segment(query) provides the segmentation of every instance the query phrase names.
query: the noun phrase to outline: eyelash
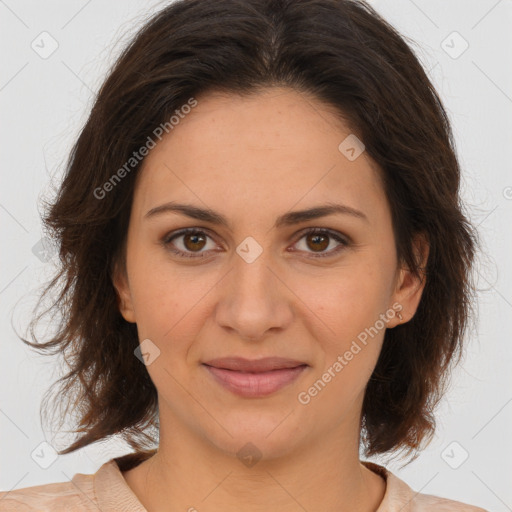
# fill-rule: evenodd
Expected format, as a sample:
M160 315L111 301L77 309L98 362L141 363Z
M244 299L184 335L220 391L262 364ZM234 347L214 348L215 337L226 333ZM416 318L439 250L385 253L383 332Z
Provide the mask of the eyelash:
M186 228L175 232L170 233L162 239L162 243L165 248L178 256L186 258L203 258L207 256L206 252L196 253L185 252L173 247L171 243L174 239L191 233L205 235L210 238L212 238L206 231L196 228ZM308 235L313 234L327 235L341 244L340 246L327 252L321 253L310 253L312 258L321 258L333 256L349 245L349 241L337 234L337 233L325 228L312 228L302 233L295 243L299 242L300 240Z

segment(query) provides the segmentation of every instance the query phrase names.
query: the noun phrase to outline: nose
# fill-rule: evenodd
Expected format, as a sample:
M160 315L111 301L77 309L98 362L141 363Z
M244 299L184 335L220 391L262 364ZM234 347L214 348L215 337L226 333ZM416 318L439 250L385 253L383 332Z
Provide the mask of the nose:
M293 293L287 286L285 280L266 255L268 251L264 251L255 261L249 263L237 255L234 258L234 267L224 279L225 283L216 308L216 321L222 328L238 338L248 341L255 341L263 339L271 332L276 332L284 330L290 325L293 319Z

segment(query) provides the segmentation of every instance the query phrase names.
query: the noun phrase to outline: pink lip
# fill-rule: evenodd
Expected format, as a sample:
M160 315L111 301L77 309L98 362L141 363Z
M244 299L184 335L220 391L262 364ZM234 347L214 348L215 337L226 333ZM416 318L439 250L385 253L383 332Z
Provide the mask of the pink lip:
M256 373L257 372L265 372L278 369L296 368L294 367L305 365L306 363L296 360L278 357L268 357L252 360L234 356L232 357L219 358L204 362L204 364L213 367L224 369Z
M265 358L257 360L250 360L233 357L212 360L204 364L209 373L223 386L238 396L249 397L262 397L274 393L295 380L309 366L305 363L289 359L279 358Z

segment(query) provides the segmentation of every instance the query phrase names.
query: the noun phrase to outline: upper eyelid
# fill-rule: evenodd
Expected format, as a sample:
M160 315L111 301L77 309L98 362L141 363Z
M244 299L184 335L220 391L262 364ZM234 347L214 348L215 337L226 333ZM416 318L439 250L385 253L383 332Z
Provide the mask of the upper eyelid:
M342 241L336 240L338 243L349 244L352 242L349 236L334 229L315 226L311 226L302 229L293 235L294 240L294 244L296 243L306 235L312 232L319 232L324 233L334 239L338 236ZM179 229L172 231L163 237L164 242L168 243L172 240L180 237L192 232L204 233L219 245L216 240L216 236L211 233L213 233L209 228L192 226L190 227Z

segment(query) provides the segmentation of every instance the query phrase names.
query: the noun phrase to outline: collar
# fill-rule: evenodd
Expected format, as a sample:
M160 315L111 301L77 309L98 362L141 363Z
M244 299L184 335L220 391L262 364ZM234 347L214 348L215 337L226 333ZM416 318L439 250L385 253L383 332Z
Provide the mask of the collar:
M104 512L117 512L121 509L127 512L147 512L126 482L115 460L112 459L102 465L94 475L94 488L99 507ZM412 504L415 494L407 484L384 467L375 463L367 461L361 461L367 468L383 477L386 482L386 489L384 497L376 512L409 512L412 508Z

